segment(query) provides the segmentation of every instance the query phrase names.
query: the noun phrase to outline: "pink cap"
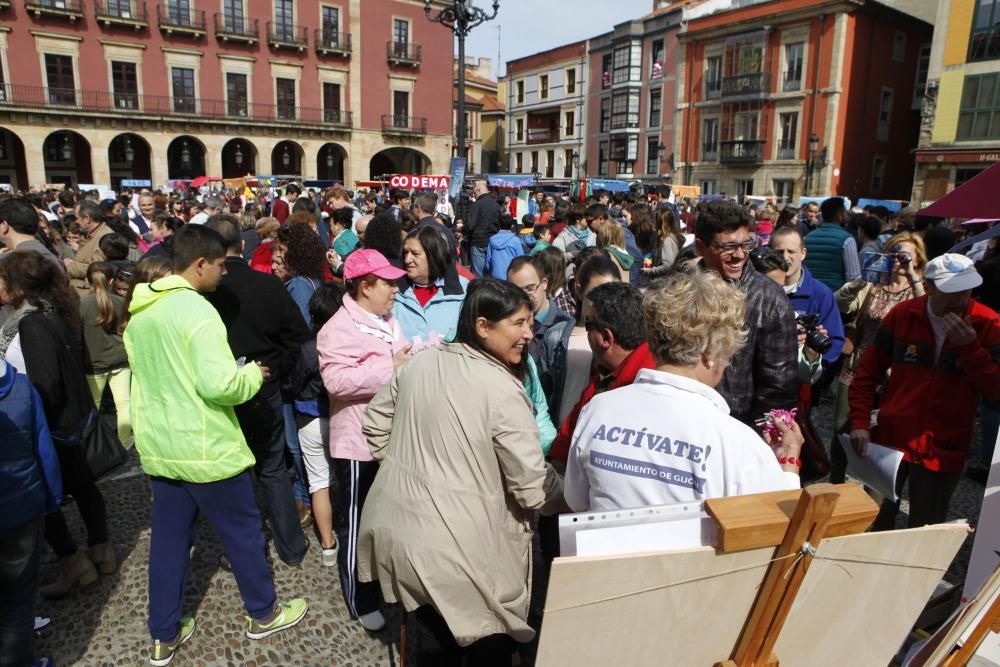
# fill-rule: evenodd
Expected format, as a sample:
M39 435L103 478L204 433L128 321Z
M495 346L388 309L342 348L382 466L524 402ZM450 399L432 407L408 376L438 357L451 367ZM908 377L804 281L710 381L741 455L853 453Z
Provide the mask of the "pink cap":
M344 262L343 278L348 280L371 274L386 280L396 280L406 275L405 271L392 266L388 260L379 252L373 249L360 249L351 253Z

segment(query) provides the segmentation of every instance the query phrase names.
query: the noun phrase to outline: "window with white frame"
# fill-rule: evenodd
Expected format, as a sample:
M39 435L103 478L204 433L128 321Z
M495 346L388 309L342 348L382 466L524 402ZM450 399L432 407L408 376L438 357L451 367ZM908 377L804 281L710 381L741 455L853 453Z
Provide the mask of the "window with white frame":
M785 44L785 73L783 85L783 91L798 91L802 89L802 80L804 56L804 42Z
M226 77L227 114L232 117L248 117L249 90L247 73L227 72Z
M522 80L516 82L515 87L516 97L516 102L520 104L524 103L524 81Z
M572 149L565 149L564 154L564 163L563 178L571 178L573 175L573 171L574 153Z
M894 91L892 88L884 87L881 89L879 112L879 123L887 125L891 123L892 113L892 109L894 101Z
M194 79L195 73L193 69L180 67L171 67L171 73L174 111L180 113L194 113L196 108Z
M651 44L651 63L650 78L659 78L663 76L663 69L665 56L664 43L664 39L656 39Z
M538 151L532 151L530 155L531 169L531 173L538 173L539 169L539 155Z
M524 118L519 118L515 120L515 141L520 142L524 140Z
M722 62L722 56L714 56L706 59L705 82L705 98L711 100L721 98Z
M929 70L931 49L931 44L925 44L921 46L918 59L918 64L914 88L913 109L920 109L922 105L922 101L925 93Z
M598 150L598 175L605 176L609 173L609 141L604 141L599 143Z
M754 193L754 183L753 179L736 179L737 195L741 197L744 196L752 196Z
M565 137L573 137L575 134L575 111L567 111L564 113L565 127Z
M636 89L628 89L613 93L611 104L611 129L637 128L640 124L639 112L640 106L640 91Z
M702 157L703 161L714 161L718 160L719 129L719 118L708 118L703 120L703 126Z
M779 124L780 134L777 159L782 160L793 160L796 156L796 146L798 119L798 112L785 112L779 114Z
M794 197L794 179L773 179L773 185L774 195L776 199L777 203L790 203Z
M883 190L886 161L886 157L877 155L873 159L871 185L871 189L872 193L879 193Z
M601 99L600 106L600 113L599 130L602 134L610 131L611 108L611 97L605 97Z
M576 82L576 68L570 68L565 71L566 82L565 85L565 92L567 95L571 95L575 94Z
M647 149L646 157L647 161L646 170L646 175L658 175L660 163L659 156L659 138L655 136L647 138Z
M547 99L549 92L549 79L548 75L539 75L539 89L540 99Z
M523 173L523 154L519 152L515 154L515 173Z
M702 180L700 184L701 188L701 194L706 195L713 195L718 194L717 187L717 182L714 180Z
M660 127L662 118L662 91L659 89L651 89L649 96L649 127L655 128Z

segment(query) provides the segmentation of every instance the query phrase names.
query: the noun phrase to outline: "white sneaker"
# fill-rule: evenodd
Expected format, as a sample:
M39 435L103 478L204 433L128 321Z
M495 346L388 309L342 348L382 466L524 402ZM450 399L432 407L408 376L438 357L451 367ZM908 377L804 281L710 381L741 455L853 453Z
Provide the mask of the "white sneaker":
M384 617L380 611L377 610L360 616L359 620L365 629L370 632L379 632L385 628L386 624Z
M337 566L338 544L335 542L331 548L322 548L322 565L326 567L333 567Z

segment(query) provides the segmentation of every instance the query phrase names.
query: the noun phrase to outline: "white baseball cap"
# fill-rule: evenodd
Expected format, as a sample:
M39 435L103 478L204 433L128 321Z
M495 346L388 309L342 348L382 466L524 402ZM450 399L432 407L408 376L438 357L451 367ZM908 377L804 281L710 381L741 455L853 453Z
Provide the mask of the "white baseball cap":
M933 281L938 290L945 293L954 293L972 289L981 285L983 281L972 260L964 255L953 253L946 253L929 261L925 268L924 278Z

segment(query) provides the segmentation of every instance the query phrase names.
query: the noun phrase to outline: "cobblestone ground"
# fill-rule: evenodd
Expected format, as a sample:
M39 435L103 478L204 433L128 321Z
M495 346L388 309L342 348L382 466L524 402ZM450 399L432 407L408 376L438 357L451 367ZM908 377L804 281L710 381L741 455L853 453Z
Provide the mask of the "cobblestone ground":
M274 558L274 579L280 598L305 596L311 604L309 615L298 627L259 642L246 639L240 598L232 575L218 566L221 549L210 527L203 520L199 526L196 551L189 576L185 613L195 613L199 625L192 639L182 648L172 664L178 667L226 665L253 667L293 666L382 667L398 664L399 614L394 610L387 610L388 628L373 636L349 617L341 597L336 568L323 568L317 543L314 539L304 563L292 569ZM37 614L52 619L36 642L36 654L53 656L56 666L79 665L88 667L145 664L149 645L146 627L150 489L133 453L127 469L100 483L107 503L110 535L122 564L118 573L100 579L96 585L59 600L40 600ZM984 488L963 477L953 500L950 518L968 518L972 524L977 520ZM960 584L967 568L972 541L970 536L946 576L947 582ZM825 442L829 442L832 418L830 401L824 401L813 414ZM85 534L76 509L71 505L64 510L80 545L85 544ZM56 563L53 554L44 547L42 579L55 575ZM907 505L904 500L899 527L904 527Z

